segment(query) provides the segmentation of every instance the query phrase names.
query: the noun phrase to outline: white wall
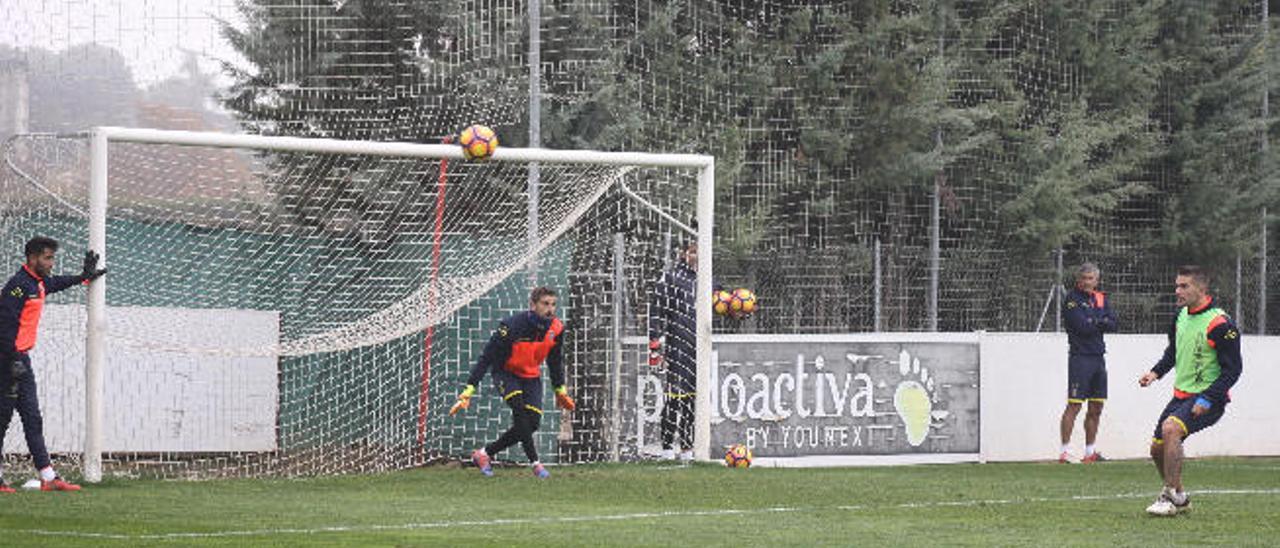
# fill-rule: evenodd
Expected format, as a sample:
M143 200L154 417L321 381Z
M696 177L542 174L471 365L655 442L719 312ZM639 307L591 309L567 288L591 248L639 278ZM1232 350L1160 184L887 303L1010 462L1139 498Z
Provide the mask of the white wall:
M954 462L958 460L1027 461L1057 459L1060 445L1059 425L1067 394L1067 343L1065 334L1001 333L883 333L802 335L719 335L713 342L814 342L977 342L980 346L980 451L979 455L919 454L868 456L780 458L765 464L780 466L832 466ZM1149 447L1156 420L1172 396L1172 373L1145 390L1136 381L1161 357L1168 338L1163 335L1111 335L1106 337L1109 393L1099 428L1098 449L1110 459L1149 458ZM1242 340L1244 374L1230 393L1233 400L1220 423L1190 437L1186 445L1187 456L1236 455L1280 455L1280 437L1272 435L1280 421L1280 368L1274 367L1280 356L1280 338L1245 335ZM1084 454L1083 407L1072 436L1072 452L1077 459Z
M278 365L275 357L231 357L140 348L107 334L107 363L104 369L104 417L103 450L137 452L262 451L275 449L278 408ZM44 423L45 442L50 452L81 452L84 436L84 382L85 312L82 306L46 305L35 346L31 354ZM110 307L107 317L109 321L134 333L148 333L169 348L260 347L277 343L279 336L279 316L274 312L243 310L134 307ZM20 420L15 413L4 440L4 453L27 453Z
M1067 375L1066 336L1059 334L986 333L980 336L982 352L982 455L988 461L1042 460L1056 457L1059 449L1059 421L1066 402ZM1146 458L1157 418L1172 395L1172 373L1145 390L1137 385L1137 379L1159 359L1168 340L1164 335L1112 335L1106 337L1109 398L1106 402L1099 430L1098 448L1109 458ZM1244 374L1231 392L1232 401L1220 423L1189 438L1185 448L1188 456L1227 455L1280 455L1280 437L1271 435L1280 421L1280 405L1275 396L1280 388L1280 371L1274 366L1280 354L1280 338L1243 335ZM1072 451L1077 458L1083 454L1083 409L1072 437Z
M163 451L273 450L278 395L276 360L132 353L117 343L109 348L106 450ZM1066 337L1060 334L997 333L883 334L768 336L718 336L715 340L871 341L980 342L981 459L992 461L1046 460L1056 458L1059 445L1058 423L1066 400ZM1244 375L1231 393L1234 401L1219 424L1189 438L1187 455L1280 455L1280 437L1271 435L1280 421L1280 369L1274 366L1280 354L1280 338L1244 335ZM1109 458L1146 458L1154 423L1173 392L1171 376L1144 390L1135 381L1159 358L1167 338L1159 335L1108 335L1109 396L1100 427L1099 447ZM52 452L78 451L83 439L83 308L49 305L42 323L39 343L32 356L40 388L47 440ZM207 346L210 333L221 333L258 346L279 337L276 314L247 311L197 311L133 309L131 322L163 321L167 332L184 334L173 343ZM850 457L839 464L876 464L919 461L920 454L897 457ZM5 439L5 452L26 452L16 416ZM1083 454L1083 410L1073 435L1073 454ZM820 459L822 465L838 464Z

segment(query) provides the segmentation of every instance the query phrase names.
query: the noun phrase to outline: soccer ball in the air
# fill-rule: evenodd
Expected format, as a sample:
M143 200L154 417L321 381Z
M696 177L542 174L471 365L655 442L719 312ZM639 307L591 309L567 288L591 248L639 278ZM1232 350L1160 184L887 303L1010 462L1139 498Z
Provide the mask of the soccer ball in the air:
M729 291L720 290L713 293L713 309L716 314L723 316L729 314L732 304L732 295Z
M744 288L739 288L733 291L730 303L730 312L735 317L741 318L749 316L757 309L757 300L755 295L751 290Z
M469 160L478 160L490 157L499 145L499 140L495 132L489 127L482 125L473 125L464 129L459 136L458 142L462 148L465 157Z
M734 444L728 448L724 456L724 460L727 466L731 468L747 468L751 465L752 459L752 453L749 448L742 444Z

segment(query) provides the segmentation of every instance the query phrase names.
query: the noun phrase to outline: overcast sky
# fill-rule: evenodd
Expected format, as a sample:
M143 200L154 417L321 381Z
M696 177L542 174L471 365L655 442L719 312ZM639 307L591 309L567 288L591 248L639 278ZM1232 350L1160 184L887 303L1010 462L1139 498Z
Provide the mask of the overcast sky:
M0 0L0 43L21 48L36 47L58 52L82 43L93 43L119 50L129 64L136 83L141 87L146 87L177 73L183 60L183 49L200 54L204 73L213 73L219 71L215 59L239 60L232 48L220 38L215 17L239 23L233 0Z

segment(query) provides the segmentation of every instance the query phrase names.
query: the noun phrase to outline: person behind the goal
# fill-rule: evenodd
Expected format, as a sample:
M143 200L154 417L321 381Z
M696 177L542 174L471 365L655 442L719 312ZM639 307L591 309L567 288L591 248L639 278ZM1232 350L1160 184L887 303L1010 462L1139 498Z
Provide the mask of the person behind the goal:
M690 462L693 458L694 399L696 395L696 272L698 249L696 240L690 240L683 246L679 260L668 269L654 286L651 296L648 319L649 343L649 365L655 367L665 365L665 397L661 421L662 459L673 460L677 457L674 448L678 442L681 461Z
M486 372L491 370L495 386L512 413L512 426L491 443L474 451L471 459L484 476L492 476L491 458L515 444L520 443L537 477L545 479L550 475L539 459L533 436L540 426L542 414L542 394L541 363L547 364L557 404L560 408L572 411L576 405L566 392L562 359L562 336L566 327L555 315L557 296L555 291L546 287L536 287L530 294L530 309L501 320L471 371L465 387L450 410L451 415L469 407L470 401Z

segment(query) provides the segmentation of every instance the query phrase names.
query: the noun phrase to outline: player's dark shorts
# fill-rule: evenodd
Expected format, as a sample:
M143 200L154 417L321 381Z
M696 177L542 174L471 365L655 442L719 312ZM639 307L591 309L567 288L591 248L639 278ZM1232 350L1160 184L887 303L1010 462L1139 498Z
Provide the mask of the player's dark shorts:
M529 378L521 378L502 368L496 368L492 374L499 393L508 406L517 407L529 406L536 412L541 414L543 410L542 403L543 386L541 377Z
M1082 403L1086 401L1104 401L1107 397L1107 374L1104 357L1100 355L1085 355L1071 354L1068 358L1068 403Z
M1193 396L1185 399L1173 398L1166 407L1157 421L1152 441L1159 443L1163 441L1162 430L1162 425L1166 418L1172 417L1185 431L1184 439L1191 434L1209 427L1218 422L1225 412L1226 404L1214 404L1209 410L1197 417L1192 415L1192 409L1197 398Z

